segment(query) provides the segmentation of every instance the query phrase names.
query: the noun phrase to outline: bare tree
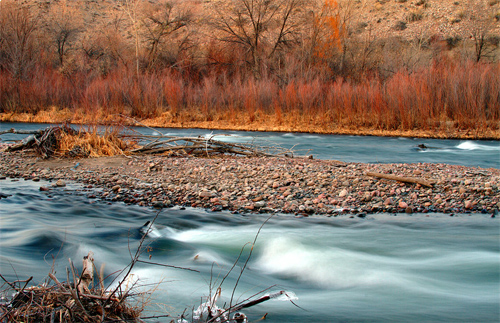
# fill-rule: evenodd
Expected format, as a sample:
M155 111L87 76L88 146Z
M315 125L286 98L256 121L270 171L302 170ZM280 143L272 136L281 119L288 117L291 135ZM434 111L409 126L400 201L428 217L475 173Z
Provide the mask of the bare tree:
M65 0L56 3L52 3L49 12L48 12L46 21L48 33L53 43L54 43L58 59L61 66L64 64L64 60L68 53L72 48L77 36L81 29L83 24L82 17L78 9L70 2Z
M466 27L465 29L468 34L467 36L472 39L474 47L474 58L477 63L483 58L490 57L494 50L494 46L488 43L488 37L493 29L495 24L495 20L493 14L485 0L469 0L466 4L464 19L466 19Z
M134 35L135 49L136 71L137 77L139 77L140 61L140 41L139 37L140 21L140 12L139 14L140 6L142 1L138 0L122 0L122 5L123 3L124 10L129 18L132 25L133 35Z
M220 33L220 40L243 47L249 55L248 62L256 76L260 75L262 65L265 59L270 59L283 49L299 42L300 19L306 5L306 0L238 0L222 1L214 1L215 18L212 23Z
M22 78L26 76L26 72L34 65L35 57L34 49L35 47L35 33L39 26L39 16L33 13L32 8L26 5L20 4L15 1L4 1L0 3L0 50L4 58L0 63L2 67L10 71L15 78Z
M150 4L150 6L145 9L143 21L145 32L144 38L147 43L148 68L154 68L160 55L160 51L162 50L162 45L169 40L170 37L181 30L189 24L192 16L190 11L176 2L172 1L162 1ZM183 42L187 39L185 38L180 42Z

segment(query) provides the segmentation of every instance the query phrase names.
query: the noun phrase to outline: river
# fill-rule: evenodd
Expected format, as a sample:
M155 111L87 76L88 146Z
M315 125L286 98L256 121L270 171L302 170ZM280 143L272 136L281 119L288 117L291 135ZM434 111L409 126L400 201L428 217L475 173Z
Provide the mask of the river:
M337 160L348 162L377 163L442 163L472 166L500 168L500 142L493 140L450 140L392 137L330 135L297 133L259 132L197 129L154 129L135 127L134 130L146 135L191 136L201 136L229 142L254 143L258 145L267 146L279 145L286 148L293 148L300 155L312 155L317 159ZM10 123L0 123L0 131L12 128L20 130L35 130L47 128L48 124ZM7 134L0 137L4 141L24 138L27 135L17 135ZM417 145L425 145L428 149L419 149Z
M235 298L241 300L270 287L271 292L285 290L293 299L293 303L284 299L271 300L243 311L254 321L268 313L266 322L498 322L500 318L500 220L485 214L423 214L403 215L375 214L362 218L339 217L335 218L316 217L298 218L288 215L276 214L262 227L248 265L236 287L239 271L248 255L248 244L236 268L222 286L221 305L229 300L235 287ZM41 282L49 271L54 257L57 276L64 281L68 257L77 263L90 249L94 252L96 265L106 264L105 274L111 274L125 267L130 261L129 248L134 252L140 240L139 228L157 215L157 210L87 198L88 190L76 183L46 192L39 191L39 187L51 184L43 181L36 182L7 178L0 181L0 192L12 196L0 199L0 273L11 280L33 277L35 282ZM142 258L159 263L189 268L199 272L138 263L132 272L146 290L159 283L147 314L170 314L174 317L200 303L201 298L209 294L210 286L217 287L246 244L254 240L261 226L270 215L242 215L193 209L170 208L161 210L156 221L157 237L147 238L152 250ZM273 142L284 146L299 144L295 149L313 149L312 154L318 158L363 162L436 162L498 168L498 141L425 140L417 139L339 136L301 134L217 132L210 134L231 133L225 140L240 140L258 137L259 142ZM208 135L211 131L157 129L170 135ZM441 148L441 153L413 149L420 143ZM2 124L2 130L12 125Z

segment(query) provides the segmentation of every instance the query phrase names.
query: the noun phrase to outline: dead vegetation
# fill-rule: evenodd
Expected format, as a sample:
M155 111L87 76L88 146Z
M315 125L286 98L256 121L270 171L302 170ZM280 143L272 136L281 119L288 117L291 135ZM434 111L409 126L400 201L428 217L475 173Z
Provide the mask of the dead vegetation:
M7 302L0 304L0 322L107 322L111 321L118 322L143 322L139 319L143 309L142 305L134 306L127 300L133 296L130 289L118 289L114 291L104 288L104 278L101 273L95 276L92 254L90 251L88 256L84 257L82 273L79 275L70 258L70 267L67 271L68 282L60 282L51 271L46 282L37 286L27 287L32 278L22 281L10 282L0 275L3 281L2 294L13 294L12 298Z
M294 157L296 151L276 145L272 146L264 146L253 143L230 143L214 139L215 135L204 137L180 137L160 135L145 135L135 132L128 132L122 133L118 128L108 128L100 132L94 127L87 131L82 128L78 131L68 125L48 127L44 130L23 132L31 135L20 142L7 147L5 151L13 151L31 149L42 158L59 157L85 158L92 157L138 154L161 154L171 156L195 156L208 157L228 155L252 157ZM0 133L24 133L13 129L9 129Z
M87 131L83 129L77 130L67 125L50 127L44 130L29 132L31 135L20 142L8 147L6 151L13 151L27 149L32 149L43 158L55 157L95 157L121 155L136 145L133 141L120 139L119 130L113 130L107 129L101 134L95 126ZM4 133L20 133L14 129L1 132L0 135Z

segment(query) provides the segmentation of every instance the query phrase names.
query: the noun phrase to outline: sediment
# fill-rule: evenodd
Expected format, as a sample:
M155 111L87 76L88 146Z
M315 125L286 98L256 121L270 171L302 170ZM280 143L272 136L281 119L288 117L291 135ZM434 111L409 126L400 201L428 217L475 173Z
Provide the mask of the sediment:
M151 156L123 156L77 159L56 159L42 160L29 151L15 152L0 152L0 179L15 178L37 181L42 179L52 181L52 185L48 187L40 186L41 190L53 190L69 181L74 181L82 184L89 199L161 208L175 206L205 208L215 212L225 210L237 213L287 213L303 216L317 215L336 216L344 214L361 217L373 213L421 213L434 212L451 214L460 213L487 213L494 217L500 207L500 169L424 163L406 164L375 164L347 163L329 160L314 160L302 158L257 158L235 157L212 158ZM421 179L434 184L430 187L367 176L367 171Z

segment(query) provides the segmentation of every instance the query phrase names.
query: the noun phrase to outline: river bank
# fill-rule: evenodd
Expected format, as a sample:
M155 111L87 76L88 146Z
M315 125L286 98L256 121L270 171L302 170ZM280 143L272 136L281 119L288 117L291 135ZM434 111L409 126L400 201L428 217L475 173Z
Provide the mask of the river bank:
M321 116L295 115L287 117L255 113L253 121L243 116L219 117L211 121L204 120L203 116L197 116L192 112L187 112L175 118L168 112L158 117L146 119L142 119L138 122L130 118L122 118L116 115L93 115L83 111L71 112L67 110L53 109L41 111L35 114L19 113L0 113L0 122L27 123L68 123L84 125L95 124L104 125L117 124L117 119L122 126L135 126L144 125L149 127L172 128L226 130L270 132L289 132L346 135L395 137L416 138L453 139L500 140L500 132L494 127L488 129L483 128L459 129L453 122L445 121L436 121L435 125L427 129L420 129L404 130L400 129L392 130L369 127L361 124L348 126L325 121Z
M215 211L226 210L241 213L289 213L301 216L317 215L336 216L343 214L361 217L371 213L383 212L390 213L439 212L448 214L461 213L484 213L495 214L500 207L500 169L469 167L455 165L419 163L413 164L367 164L297 158L192 158L188 157L176 158L149 156L122 156L79 159L56 159L42 160L28 151L16 152L0 152L0 178L22 178L36 181L42 179L51 180L54 186L64 186L68 180L84 184L88 198L161 208L175 205L206 208ZM433 183L432 187L383 179L367 176L367 171L421 179ZM50 191L53 187L40 187L40 189Z

